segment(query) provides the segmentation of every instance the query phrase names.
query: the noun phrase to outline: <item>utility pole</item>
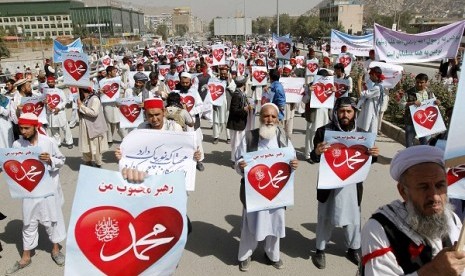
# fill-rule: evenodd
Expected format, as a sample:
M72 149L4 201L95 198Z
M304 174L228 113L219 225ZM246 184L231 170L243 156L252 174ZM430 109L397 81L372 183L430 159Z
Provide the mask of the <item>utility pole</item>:
M279 35L279 24L280 26L279 21L279 0L277 0L277 35L279 38L280 33Z

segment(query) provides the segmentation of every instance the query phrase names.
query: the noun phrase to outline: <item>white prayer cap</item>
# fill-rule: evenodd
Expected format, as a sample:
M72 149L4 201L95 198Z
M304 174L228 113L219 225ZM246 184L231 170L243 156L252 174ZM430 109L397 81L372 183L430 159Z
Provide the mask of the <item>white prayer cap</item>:
M264 104L261 106L261 110L262 109L267 106L272 106L276 111L278 115L279 113L279 109L277 105L273 103L272 103L269 102Z
M394 180L399 181L400 177L406 170L415 165L423 163L435 163L443 167L444 167L444 152L441 148L425 145L419 145L410 147L398 152L393 158L391 162L390 171L391 176Z
M186 72L182 72L180 76L182 78L183 77L187 78L192 79L192 75L190 73Z
M284 68L291 70L292 70L292 65L288 64L287 64L283 66L285 67Z

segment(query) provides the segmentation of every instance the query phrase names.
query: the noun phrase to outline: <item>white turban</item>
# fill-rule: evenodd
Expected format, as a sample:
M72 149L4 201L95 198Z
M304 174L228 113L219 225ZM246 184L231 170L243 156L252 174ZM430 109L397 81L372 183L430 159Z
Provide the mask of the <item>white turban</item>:
M192 75L190 73L186 72L182 72L180 76L181 78L185 77L186 78L192 79Z
M444 152L441 148L425 145L419 145L410 147L398 152L394 157L391 162L390 171L391 176L394 180L399 181L400 177L406 170L415 165L423 163L435 163L443 167L444 167Z
M272 106L276 111L278 115L279 113L279 109L277 105L273 103L272 103L269 102L264 104L261 106L261 110L262 109L267 106Z

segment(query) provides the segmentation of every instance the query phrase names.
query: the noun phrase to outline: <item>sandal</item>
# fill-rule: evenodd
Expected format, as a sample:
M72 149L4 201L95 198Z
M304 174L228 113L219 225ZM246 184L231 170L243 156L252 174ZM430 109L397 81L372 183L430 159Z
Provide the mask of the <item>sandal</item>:
M25 264L20 264L19 261L16 261L15 265L14 263L14 266L7 270L5 275L10 275L15 273L24 268L29 266L32 262L32 260L30 260Z

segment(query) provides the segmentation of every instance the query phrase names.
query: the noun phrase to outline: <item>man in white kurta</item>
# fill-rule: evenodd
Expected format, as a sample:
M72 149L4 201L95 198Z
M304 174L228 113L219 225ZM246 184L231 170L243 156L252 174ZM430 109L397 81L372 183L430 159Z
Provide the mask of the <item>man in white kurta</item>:
M64 202L63 195L59 179L59 169L64 165L65 157L59 150L55 142L50 138L38 132L39 123L37 117L31 113L21 114L18 123L22 137L13 143L13 147L17 148L39 146L42 152L38 157L45 164L50 176L53 181L53 186L54 194L41 198L27 198L23 199L23 227L22 231L23 239L23 252L21 260L17 262L7 271L7 275L15 272L27 266L31 263L31 251L38 246L38 226L40 222L45 228L50 240L53 244L52 255L52 259L60 266L64 265L65 259L64 254L60 251L58 243L62 242L66 236L65 225L62 210L62 206Z
M47 96L47 118L51 135L56 141L57 145L61 146L62 141L62 137L60 133L60 129L63 133L64 137L64 145L71 149L73 148L73 139L70 127L69 127L65 111L65 107L67 102L67 98L62 90L55 87L55 77L47 77L47 83L49 88L45 88L44 91Z
M454 244L458 240L462 226L460 219L453 213L453 208L449 203L447 195L448 187L446 173L444 166L444 153L440 148L423 145L410 147L397 153L392 160L390 170L391 177L397 182L397 189L403 200L396 200L379 208L366 223L362 231L362 247L363 261L361 269L366 276L401 275L465 275L465 252L461 250L456 251Z
M226 126L227 121L229 113L228 106L227 97L225 95L221 106L213 106L213 137L214 139L213 144L217 144L219 139L220 134L225 130L226 136L226 142L230 144L230 133ZM227 88L228 72L227 68L221 68L220 71L219 79L224 82ZM226 90L224 93L228 93Z
M265 257L270 265L278 269L285 267L280 257L280 238L285 237L285 207L278 208L248 213L246 209L243 208L241 237L239 246L238 259L240 263L239 267L241 271L248 271L250 264L252 255L259 241L265 240ZM279 108L271 102L263 105L260 111L260 126L257 150L262 150L279 148L283 140L287 142L287 147L294 149L290 141L282 130L277 128L279 123L278 118ZM243 176L243 171L247 164L242 158L248 147L246 138L245 136L236 152L236 171ZM290 161L290 165L293 170L297 169L298 163L296 159Z
M370 80L364 85L362 85L362 81L360 77L358 85L359 88L358 91L361 91L359 101L357 106L360 110L357 120L358 126L365 131L370 132L377 134L378 128L378 117L382 104L384 92L382 94L383 88L381 83L384 77L380 68L378 67L372 67L369 74Z
M16 109L14 103L11 99L4 95L0 95L0 148L10 148L14 140L13 130L13 126L14 118L16 118Z

